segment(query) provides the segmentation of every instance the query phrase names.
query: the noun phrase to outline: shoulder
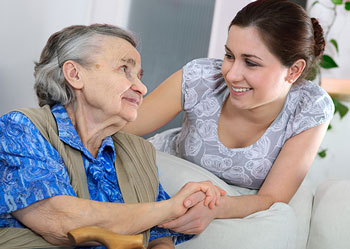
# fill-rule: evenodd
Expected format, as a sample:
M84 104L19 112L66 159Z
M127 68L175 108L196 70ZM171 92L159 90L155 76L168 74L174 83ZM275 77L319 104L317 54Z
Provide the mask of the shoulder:
M203 79L214 80L222 77L221 72L221 70L222 60L218 59L206 58L199 58L201 59L196 59L191 61L184 66L183 69L183 82L188 84L192 82L194 82L200 79Z
M298 134L308 129L312 128L328 121L333 118L334 110L334 105L332 100L325 90L316 84L309 81L304 81L294 85L291 89L286 106L287 110L286 111L290 113L291 117L289 125L289 133L293 136Z
M41 154L42 151L47 149L51 146L44 138L37 127L34 124L26 115L20 112L14 111L3 115L0 119L0 150L6 151L10 153L10 149L15 149L16 153L29 154L31 153L36 154Z
M333 116L334 110L334 106L333 102L331 98L325 90L316 84L312 82L308 81L304 81L299 83L292 87L291 92L292 102L296 101L296 110L299 114L304 115L308 115L317 116L321 117L326 120L330 120Z
M222 94L226 86L221 70L222 60L217 59L205 58L194 60L186 64L183 69L182 94L183 99L182 100L183 107L185 111L191 109L199 102L205 98L212 97L216 98L218 94Z
M135 151L141 151L145 152L148 156L151 156L155 158L155 150L154 146L150 142L139 136L125 132L121 131L119 131L114 135L112 137L114 142L118 144L122 144L130 149L134 150Z
M31 121L27 116L20 112L16 111L12 111L0 117L0 131L1 136L5 136L7 135L12 136L17 135L21 135L21 133L24 133L37 130L33 123Z
M185 79L203 77L210 75L216 74L221 72L222 59L204 58L198 58L200 59L195 59L187 63L183 68L183 75L187 77Z
M129 133L123 131L119 131L112 137L114 138L118 138L120 140L129 140L129 142L134 143L138 143L145 144L147 146L153 147L152 143L151 143L145 139L139 136Z
M18 112L10 112L0 118L0 161L3 160L7 165L11 165L13 167L19 167L27 170L34 166L38 167L39 165L44 164L47 168L49 164L56 166L57 162L61 162L60 157L49 142L42 136L40 132L30 119L22 113Z

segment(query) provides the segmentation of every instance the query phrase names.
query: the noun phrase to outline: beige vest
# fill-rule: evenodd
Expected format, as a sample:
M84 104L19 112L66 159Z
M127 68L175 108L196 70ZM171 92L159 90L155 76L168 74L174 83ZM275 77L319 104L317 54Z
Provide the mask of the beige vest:
M159 180L155 160L155 151L153 146L145 140L139 137L119 131L112 137L116 152L115 168L118 176L118 181L125 203L131 203L152 202L156 201ZM85 171L80 151L77 150L64 143L59 139L57 127L55 119L51 112L50 107L47 105L43 107L35 109L30 108L14 110L24 114L31 120L38 129L44 138L58 151L64 162L68 172L73 189L79 198L90 199ZM5 248L9 249L14 248L18 249L27 248L68 248L66 247L55 247L48 243L40 236L36 234L29 229L23 228L10 228L0 228L0 248ZM149 230L144 233L144 244L147 249L149 237Z

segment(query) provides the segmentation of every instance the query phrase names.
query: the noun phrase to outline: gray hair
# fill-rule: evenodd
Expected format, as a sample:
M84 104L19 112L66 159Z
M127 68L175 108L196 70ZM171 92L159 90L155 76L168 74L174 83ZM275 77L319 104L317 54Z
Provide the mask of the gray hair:
M34 88L36 92L40 107L47 104L51 106L57 104L66 105L75 101L75 95L73 89L64 77L62 70L62 66L66 60L72 60L83 66L87 66L91 65L93 56L101 52L101 36L111 36L121 38L129 42L132 46L137 47L137 43L135 39L131 34L124 30L115 26L106 24L94 24L89 26L79 25L74 25L57 32L50 36L41 54L39 62L35 62L34 73L35 81Z

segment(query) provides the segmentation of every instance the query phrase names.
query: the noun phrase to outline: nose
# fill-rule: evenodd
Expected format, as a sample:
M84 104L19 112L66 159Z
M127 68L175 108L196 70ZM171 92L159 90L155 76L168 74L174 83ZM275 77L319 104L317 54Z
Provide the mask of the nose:
M243 80L243 76L242 72L243 68L241 67L240 66L238 61L235 61L225 66L227 66L227 71L225 75L226 80L230 81L231 82L238 82Z
M143 84L141 80L137 78L137 79L133 81L133 83L131 87L132 90L138 93L142 96L144 96L147 92L147 87Z

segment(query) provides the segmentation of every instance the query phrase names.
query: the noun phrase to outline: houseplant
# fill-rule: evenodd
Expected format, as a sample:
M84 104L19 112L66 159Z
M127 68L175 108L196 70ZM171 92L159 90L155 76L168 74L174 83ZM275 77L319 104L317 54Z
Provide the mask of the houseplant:
M328 10L328 16L329 22L327 25L323 26L324 30L324 35L326 42L327 46L332 46L333 50L337 56L340 52L338 41L334 38L329 39L329 34L337 18L339 12L339 8L344 8L348 14L350 11L350 1L336 0L328 0L329 2L325 3L325 1L320 1L316 0L318 1L313 1L308 10L309 14L313 8L318 5ZM322 76L322 70L328 70L339 67L336 62L330 54L325 53L322 57L319 63L315 65L308 76L308 79L315 82L319 84L321 83ZM341 119L348 114L349 109L344 103L333 97L332 98L335 108L335 114L339 114ZM322 158L326 156L327 149L323 149L317 154ZM333 128L330 124L328 129Z

